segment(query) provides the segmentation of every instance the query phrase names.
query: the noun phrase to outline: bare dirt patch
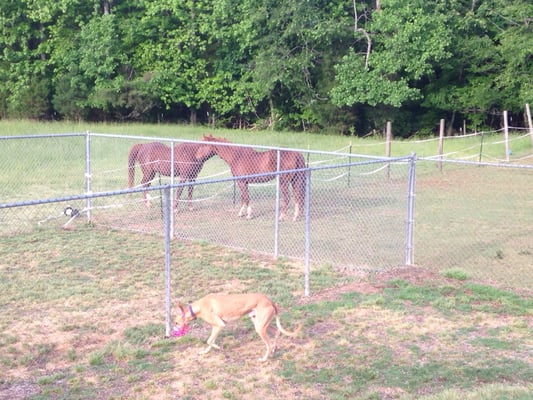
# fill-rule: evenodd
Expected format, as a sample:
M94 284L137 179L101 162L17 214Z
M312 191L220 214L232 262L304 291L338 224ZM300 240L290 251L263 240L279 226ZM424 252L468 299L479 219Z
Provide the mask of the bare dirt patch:
M348 293L357 292L363 294L372 294L381 292L387 285L387 283L394 279L398 279L403 280L417 286L424 285L431 285L444 282L451 282L452 281L432 271L416 266L408 266L394 269L385 272L373 274L362 274L358 280L339 286L331 288L315 293L308 297L304 297L299 300L299 304L304 304L325 301L337 300L342 295Z

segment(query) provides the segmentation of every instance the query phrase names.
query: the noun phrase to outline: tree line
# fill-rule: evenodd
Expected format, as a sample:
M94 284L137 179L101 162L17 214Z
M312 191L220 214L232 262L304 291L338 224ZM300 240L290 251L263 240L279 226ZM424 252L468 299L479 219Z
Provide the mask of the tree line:
M414 133L425 135L437 132L440 118L445 118L451 130L467 125L474 128L499 128L502 110L508 110L516 125L524 121L524 104L533 102L533 2L527 0L262 0L4 0L0 8L0 117L105 121L185 121L226 127L318 131L360 135L383 128L386 121L393 121L396 134L406 136Z

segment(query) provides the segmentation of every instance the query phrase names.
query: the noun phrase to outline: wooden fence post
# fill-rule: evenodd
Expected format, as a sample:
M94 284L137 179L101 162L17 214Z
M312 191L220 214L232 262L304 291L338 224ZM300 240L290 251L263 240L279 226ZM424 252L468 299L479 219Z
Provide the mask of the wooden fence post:
M509 162L509 135L508 116L508 112L506 109L503 113L504 121L504 130L505 150L505 158L506 162Z
M526 113L529 130L530 137L532 146L533 148L533 128L531 112L529 103L526 103L525 107L526 109Z
M386 129L386 156L387 158L391 156L392 133L391 123L392 122L388 121L387 120ZM387 177L389 180L390 176L390 163L388 163L387 168Z
M442 167L443 147L443 143L445 128L445 121L444 119L440 119L439 139L438 150L438 167L442 172Z

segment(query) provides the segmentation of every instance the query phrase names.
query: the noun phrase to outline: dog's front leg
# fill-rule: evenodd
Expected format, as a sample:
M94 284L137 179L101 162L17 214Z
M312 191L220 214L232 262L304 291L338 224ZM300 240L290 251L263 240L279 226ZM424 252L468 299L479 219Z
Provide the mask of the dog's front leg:
M211 349L211 348L220 349L220 348L216 343L215 345L215 341L218 335L223 328L223 326L214 326L213 325L211 334L207 341L208 347L204 350L203 350L198 354L204 354L208 353Z

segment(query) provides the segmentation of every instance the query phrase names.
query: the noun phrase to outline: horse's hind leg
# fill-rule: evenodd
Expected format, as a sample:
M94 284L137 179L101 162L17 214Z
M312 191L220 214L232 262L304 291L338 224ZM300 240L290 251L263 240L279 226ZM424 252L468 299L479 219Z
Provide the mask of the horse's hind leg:
M305 174L301 173L297 173L292 181L292 185L295 202L295 207L293 221L296 221L299 217L301 212L304 207L306 195L305 193L306 187L306 178Z
M249 204L249 199L250 201L249 195L248 186L246 182L239 181L238 183L241 193L241 207L238 216L242 218L245 214L246 211L246 217L247 219L251 219L253 218L253 214L251 206Z
M279 217L279 221L281 221L285 218L290 199L289 182L285 180L280 183L282 195L282 203Z
M192 185L188 186L188 207L189 211L191 211L193 210L193 206L192 199L194 187L195 186Z

